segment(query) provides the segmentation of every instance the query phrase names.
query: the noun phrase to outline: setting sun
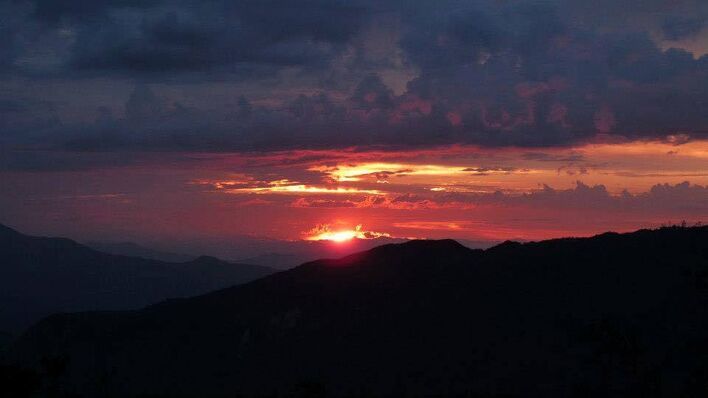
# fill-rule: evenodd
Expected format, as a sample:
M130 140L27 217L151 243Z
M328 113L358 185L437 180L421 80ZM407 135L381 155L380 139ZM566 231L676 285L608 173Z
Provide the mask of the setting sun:
M356 237L358 231L348 231L328 232L321 234L314 238L316 240L330 240L335 242L340 243L351 240Z
M324 224L326 225L319 225L306 233L306 240L321 241L330 241L338 243L346 242L356 238L357 239L373 239L383 237L390 237L389 233L385 233L370 231L364 231L361 224L356 225L355 229L332 229L330 225Z

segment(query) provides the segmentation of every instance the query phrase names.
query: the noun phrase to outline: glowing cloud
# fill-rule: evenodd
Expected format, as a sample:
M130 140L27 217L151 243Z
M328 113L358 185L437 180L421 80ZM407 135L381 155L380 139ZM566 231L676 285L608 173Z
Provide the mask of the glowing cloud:
M358 164L342 164L335 166L313 166L307 170L322 172L326 174L334 180L342 182L360 181L366 177L372 177L381 182L385 181L390 175L403 176L419 175L434 176L450 176L467 174L471 171L468 167L448 166L442 165L420 164L380 163L362 163Z
M406 228L424 230L460 230L465 222L457 221L413 221L409 222L402 222L394 223L393 225L398 228Z
M272 181L235 181L231 180L219 181L213 181L197 180L192 182L192 184L201 185L209 185L218 190L229 193L264 193L287 194L361 194L378 195L383 193L379 190L367 189L362 189L338 186L334 187L327 187L303 184L286 179L280 179Z
M364 231L361 224L357 225L354 229L341 229L335 230L328 224L321 224L323 225L318 225L306 233L305 240L322 241L331 241L339 243L345 242L354 239L374 239L384 237L391 237L388 233L369 231Z
M267 187L239 188L230 190L230 192L239 193L274 193L297 194L369 194L377 195L382 193L379 190L374 190L339 187L331 188L314 186L310 186L302 184L296 185L275 186Z

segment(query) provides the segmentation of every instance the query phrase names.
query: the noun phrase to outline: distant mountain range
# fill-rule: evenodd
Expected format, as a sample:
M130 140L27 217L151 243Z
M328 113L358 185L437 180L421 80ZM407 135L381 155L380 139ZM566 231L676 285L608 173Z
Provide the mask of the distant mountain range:
M286 252L282 253L273 252L261 254L256 256L239 259L237 261L242 263L263 265L278 269L289 269L295 266L316 258L335 258L361 251L369 250L374 247L386 244L394 244L407 242L409 239L383 237L372 239L353 239L343 244L335 243L328 241L291 241L283 245ZM499 243L494 241L485 241L457 240L457 242L469 248L476 249L483 249L491 247Z
M307 261L319 258L337 258L385 244L405 242L409 239L382 237L371 239L355 239L342 243L338 243L330 241L282 240L241 236L236 238L213 241L171 242L158 242L143 244L131 242L87 241L86 245L96 250L107 253L152 259L169 262L185 262L198 256L189 253L204 253L238 263L260 265L280 270L290 269ZM499 243L494 241L482 241L458 240L458 242L469 248L488 248Z
M251 257L240 259L239 262L269 266L270 267L283 270L288 269L307 261L302 254L298 255L292 253L288 254L278 253L267 253Z
M406 242L406 239L397 239L385 237L373 239L356 239L343 243L329 241L283 240L245 236L239 236L234 238L226 239L165 242L138 244L133 242L87 241L85 245L99 251L112 254L146 258L169 262L185 262L198 256L191 253L204 253L236 263L259 265L281 270L289 269L308 261L319 258L336 258L385 244Z
M534 243L507 242L487 250L471 250L451 240L410 242L383 246L339 259L314 261L246 284L187 299L169 300L138 311L65 314L52 316L35 325L9 349L6 361L35 369L45 381L36 385L43 397L66 392L85 397L160 397L303 396L642 397L706 396L708 380L708 227L644 230L626 234L607 233L590 238L553 240ZM57 279L56 284L73 283Z
M308 261L320 258L337 258L386 244L406 242L410 239L383 237L371 239L354 239L341 243L324 240L314 241L297 239L293 240L284 240L244 236L238 236L226 239L196 239L188 241L157 242L151 243L141 242L140 245L152 248L157 247L164 252L193 253L204 253L239 263L262 265L278 269L289 269ZM462 240L458 242L470 248L487 248L501 242ZM115 254L128 254L125 252L118 252Z
M110 254L121 255L133 257L138 257L168 262L187 262L199 256L156 250L131 242L103 242L91 241L84 244L89 247L95 250ZM254 264L247 262L242 262L248 264Z
M72 311L136 309L169 298L191 296L250 281L274 272L271 268L253 265L227 263L212 257L202 257L179 263L170 263L149 259L103 253L67 239L32 237L21 234L0 224L0 332L17 332L51 313Z

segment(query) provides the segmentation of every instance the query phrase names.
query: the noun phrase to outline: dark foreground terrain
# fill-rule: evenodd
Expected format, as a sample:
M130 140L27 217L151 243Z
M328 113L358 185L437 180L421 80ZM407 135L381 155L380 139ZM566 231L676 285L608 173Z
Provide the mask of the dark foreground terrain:
M39 388L39 396L128 397L233 397L243 395L278 396L426 396L613 397L704 397L708 391L708 227L642 230L628 235L609 233L586 239L563 239L523 244L508 242L487 250L470 250L453 241L418 241L381 247L336 260L317 261L243 285L188 299L172 300L131 312L102 312L54 315L34 326L7 351L6 379L12 379L17 390Z
M0 224L0 347L3 343L3 333L16 333L33 323L53 313L69 311L136 309L168 298L192 296L256 279L274 272L271 268L252 265L227 263L211 257L202 257L179 263L171 263L142 258L107 254L90 248L68 239L26 236Z

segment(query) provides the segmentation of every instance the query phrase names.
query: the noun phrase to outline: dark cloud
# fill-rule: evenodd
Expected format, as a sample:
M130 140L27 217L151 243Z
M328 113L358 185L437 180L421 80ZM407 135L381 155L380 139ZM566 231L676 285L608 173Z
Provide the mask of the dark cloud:
M80 19L90 18L104 14L112 9L148 9L163 3L162 1L144 0L102 0L87 2L70 0L66 1L38 0L30 2L33 6L33 10L32 15L43 22L54 25L58 24L67 20L74 21Z
M513 195L498 191L494 193L443 193L432 195L402 195L379 205L386 206L390 203L406 203L411 207L464 207L470 205L520 206L543 209L587 210L592 209L606 211L640 212L662 214L668 214L676 212L685 212L700 216L708 215L708 187L685 182L673 185L669 184L657 184L648 191L634 194L625 191L619 195L610 194L604 185L588 185L578 181L573 189L557 189L544 184L541 189L521 195Z
M357 86L351 99L352 105L356 108L368 111L375 110L380 110L384 111L392 108L394 103L394 96L392 90L383 83L379 76L375 75L371 75L364 78Z
M350 200L341 200L319 199L311 199L302 197L295 200L290 204L291 207L300 208L349 208L356 207L358 203L354 201Z
M53 98L63 106L42 112L40 106L29 112L13 106L20 98L0 91L0 111L9 116L16 134L3 140L10 146L82 150L204 150L235 151L363 145L418 146L465 143L487 146L518 146L535 147L565 145L591 139L598 134L633 139L664 139L670 136L705 138L708 133L708 59L677 48L663 51L653 38L659 35L673 40L697 34L708 15L706 2L643 0L624 2L603 1L592 7L581 1L386 1L204 1L182 0L174 2L119 0L88 2L2 1L3 19L0 30L7 39L0 49L0 67L6 82L26 79L40 86L43 79L100 85L103 80L136 86L132 94L103 109L94 123L61 112L80 95L69 91ZM255 95L234 92L233 98L195 103L189 97L209 83L244 82ZM41 129L34 125L23 115L40 115ZM622 25L621 18L640 22Z
M125 76L147 73L204 72L224 74L258 74L272 72L273 68L292 65L308 65L324 63L341 49L341 45L349 40L360 28L366 15L366 9L341 1L310 0L294 2L280 0L204 1L183 0L174 2L121 0L69 1L34 0L23 2L24 7L18 7L10 18L19 21L17 25L3 28L15 42L20 41L19 35L24 43L15 43L42 49L50 38L54 47L66 46L66 51L59 55L54 69L40 68L50 74L83 72L95 75L120 73ZM43 60L25 58L25 70L30 70ZM16 58L22 59L23 55L19 53Z
M523 160L547 161L550 162L578 162L586 160L583 155L579 153L573 152L566 154L559 155L546 153L542 152L529 152L522 155Z
M698 216L708 214L708 187L692 184L685 182L673 185L669 184L658 184L654 186L647 192L632 194L626 191L619 195L611 195L604 185L598 185L590 186L578 181L574 189L560 190L546 186L541 190L518 197L505 199L508 203L555 208L597 209L606 210L648 212L669 213L678 211L691 213Z
M7 149L11 147L23 146L26 143L30 145L35 143L37 139L41 139L45 131L53 131L55 127L60 123L56 108L53 103L46 101L25 96L18 95L3 99L0 95L0 131L0 145Z
M674 49L664 52L649 37L648 32L605 32L589 30L573 24L547 2L490 4L480 10L477 2L467 11L458 10L441 24L414 31L402 44L421 68L420 76L408 84L410 91L443 107L462 123L453 130L457 139L480 142L490 145L555 145L590 138L599 132L632 137L656 137L669 134L671 130L703 134L708 123L705 114L708 89L705 78L708 72L706 58L696 60L686 51Z
M696 35L702 29L706 22L706 16L669 16L663 21L662 28L664 37L669 40L678 40Z
M513 172L520 170L514 167L474 167L470 168L466 168L462 170L474 173L478 175L487 175L493 173L504 173L509 174Z

